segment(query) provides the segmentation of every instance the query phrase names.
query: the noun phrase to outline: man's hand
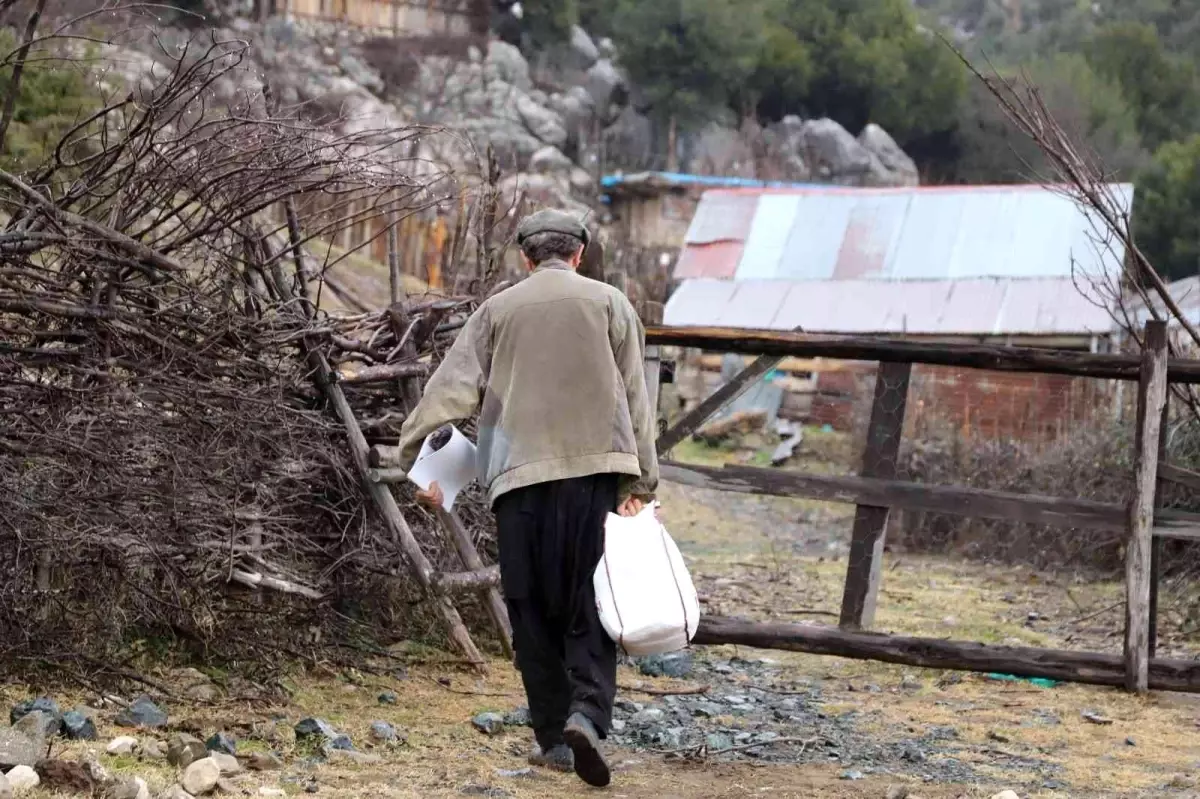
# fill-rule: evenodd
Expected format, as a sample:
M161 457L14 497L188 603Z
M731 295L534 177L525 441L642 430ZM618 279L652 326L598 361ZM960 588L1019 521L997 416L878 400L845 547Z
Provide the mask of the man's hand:
M436 481L430 484L429 489L418 491L416 495L418 502L427 507L434 508L441 508L444 504L444 493Z
M623 517L632 517L638 515L645 507L645 502L637 497L631 496L618 506L617 513Z

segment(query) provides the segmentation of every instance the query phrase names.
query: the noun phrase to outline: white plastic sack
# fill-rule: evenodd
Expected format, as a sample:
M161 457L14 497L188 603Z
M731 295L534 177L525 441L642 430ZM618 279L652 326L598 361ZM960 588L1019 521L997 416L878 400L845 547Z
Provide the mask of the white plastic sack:
M594 575L594 584L600 620L608 635L631 656L642 656L665 654L686 648L696 632L700 616L698 596L678 548L656 516L653 504L633 518L609 514L606 521L604 554Z

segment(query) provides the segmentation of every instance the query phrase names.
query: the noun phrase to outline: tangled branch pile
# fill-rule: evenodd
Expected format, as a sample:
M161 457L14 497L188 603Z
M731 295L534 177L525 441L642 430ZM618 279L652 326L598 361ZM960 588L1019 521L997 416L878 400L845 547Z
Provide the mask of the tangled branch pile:
M325 409L304 357L315 351L343 364L365 360L416 373L418 358L442 350L471 306L469 298L432 304L415 298L409 310L333 320L318 311L323 270L305 246L371 216L395 221L457 189L452 177L408 158L412 138L430 132L408 129L342 135L269 110L269 98L247 97L236 107L216 110L208 102L213 82L243 63L243 44L218 44L177 53L152 90L117 97L74 127L52 150L52 157L31 175L0 171L0 660L15 667L82 658L93 665L139 637L198 652L235 657L307 653L315 642L345 641L374 624L401 634L435 629L414 610L415 588L398 578L401 554L370 516L346 446L345 430ZM405 408L396 391L360 379L348 393L370 435L392 436ZM417 536L432 537L432 521L416 519ZM27 53L18 47L4 65L23 63Z

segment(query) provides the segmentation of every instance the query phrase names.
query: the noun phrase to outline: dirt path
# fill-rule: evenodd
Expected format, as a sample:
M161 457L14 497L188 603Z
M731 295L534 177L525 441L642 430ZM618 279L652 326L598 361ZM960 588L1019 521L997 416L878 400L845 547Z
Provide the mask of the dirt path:
M721 647L696 650L679 679L648 676L625 664L612 752L618 771L613 797L884 797L901 786L917 797L987 797L1009 788L1022 797L1198 796L1193 775L1200 761L1200 707L1189 697L1158 694L1142 700L1116 691L1065 685L1048 688L972 675L910 670L872 663ZM525 702L512 666L497 659L486 681L442 665L397 666L421 650L401 646L370 673L309 673L284 682L291 700L271 706L228 702L171 706L172 727L206 735L224 729L239 738L241 751L272 748L284 758L284 770L238 776L238 788L254 796L263 787L339 798L480 796L546 799L590 794L571 777L529 771L524 761L532 736L519 726L490 737L472 728L471 718L484 711L511 712ZM718 495L668 485L663 491L664 519L684 549L709 613L828 622L839 604L849 510L802 501ZM877 625L883 631L1119 651L1119 587L1114 584L1069 584L1021 569L1003 569L936 559L888 557ZM293 739L291 726L309 714L326 719L378 763L327 763ZM102 741L68 746L63 755L81 754L89 746L112 772L142 776L156 790L175 778L166 764L102 754L106 740L121 733L110 724L115 708L99 713ZM385 720L407 735L404 745L372 744L371 722ZM704 694L653 696L638 689L708 686ZM26 699L30 689L14 687L2 692L6 700ZM1102 726L1085 720L1084 711L1113 721ZM394 693L394 705L378 701L383 692ZM63 706L88 697L57 697Z

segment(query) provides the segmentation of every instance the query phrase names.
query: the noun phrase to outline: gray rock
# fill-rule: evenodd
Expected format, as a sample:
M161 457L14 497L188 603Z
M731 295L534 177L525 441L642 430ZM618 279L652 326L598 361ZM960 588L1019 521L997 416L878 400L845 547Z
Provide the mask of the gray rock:
M521 706L505 714L503 718L503 723L509 727L524 727L531 726L532 722L530 712L527 707Z
M149 799L149 792L148 787L144 780L135 777L123 780L115 786L111 787L106 795L110 799Z
M194 796L204 795L212 791L216 786L221 776L220 765L212 757L206 757L193 762L184 770L180 783L183 789Z
M856 781L865 779L863 772L855 770L847 770L840 773L840 778L844 780Z
M533 86L528 63L517 47L495 39L489 45L487 55L484 61L484 75L489 81L499 80L516 87L524 92L531 90Z
M56 719L40 711L34 711L20 718L17 723L8 728L0 730L0 769L6 770L21 766L32 766L46 755L52 729L60 722ZM20 790L14 785L14 789Z
M353 750L353 745L349 736L338 732L324 720L310 717L297 722L294 729L297 740L315 740L318 744L327 745L334 749L345 750Z
M69 740L94 740L99 736L93 720L77 709L62 714L62 732Z
M385 691L379 695L378 700L379 704L384 705L396 705L398 702L398 697L396 693L389 691Z
M647 726L661 721L664 716L664 711L658 708L647 708L637 713L631 721L634 725L641 726Z
M394 726L387 722L383 721L376 721L371 724L371 735L375 740L383 742L392 742L398 739L398 735Z
M640 164L650 162L653 146L653 126L649 118L628 106L620 114L614 123L605 129L603 133L606 148L612 159L617 162Z
M692 708L692 715L702 718L714 718L724 714L725 710L721 705L711 702L703 702L696 705Z
M139 754L144 759L154 761L159 761L166 760L167 756L167 750L165 745L159 741L151 739L142 744Z
M42 712L53 718L61 720L62 716L59 707L55 701L48 697L41 697L36 699L21 702L14 705L10 711L10 724L15 724L22 718L32 712ZM54 733L59 732L55 729Z
M576 167L568 157L555 147L551 146L546 146L534 153L530 160L529 167L530 171L543 174L568 173Z
M694 661L690 652L685 651L662 655L657 655L643 658L638 661L639 670L644 676L655 677L685 678L691 675L694 667Z
M192 763L208 756L208 751L203 741L191 735L184 733L179 733L172 737L168 744L167 759L170 764L180 769L184 769Z
M14 792L5 775L0 771L0 799L14 799Z
M858 142L875 157L871 175L874 180L874 185L893 186L917 186L919 182L919 173L915 163L883 128L874 123L869 123L858 136Z
M568 135L562 119L556 112L539 104L532 98L527 95L517 95L516 110L527 129L540 141L555 147L562 147L567 143Z
M236 757L222 752L210 752L209 757L217 764L222 776L229 776L238 774L242 772L242 768L240 763Z
M236 755L237 751L237 744L236 740L224 732L217 732L208 739L205 743L206 749L211 752L219 752L231 755Z
M132 728L156 728L165 726L168 722L168 715L147 696L142 695L116 717L115 722L117 726Z
M571 32L570 45L573 52L578 59L578 65L583 69L588 69L598 61L601 57L599 49L587 32L578 25L574 25Z
M873 167L872 154L842 126L831 118L804 121L801 131L805 154L810 165L819 176L843 183L851 183L867 174Z
M594 102L595 107L599 109L606 109L615 104L622 105L627 89L627 84L625 78L611 59L601 59L588 69L585 85Z
M501 734L504 730L504 717L497 713L489 712L477 714L472 720L472 725L478 730L486 735L493 736Z
M728 735L721 733L711 733L706 736L705 741L706 747L711 751L718 751L728 749L734 746L733 740Z

